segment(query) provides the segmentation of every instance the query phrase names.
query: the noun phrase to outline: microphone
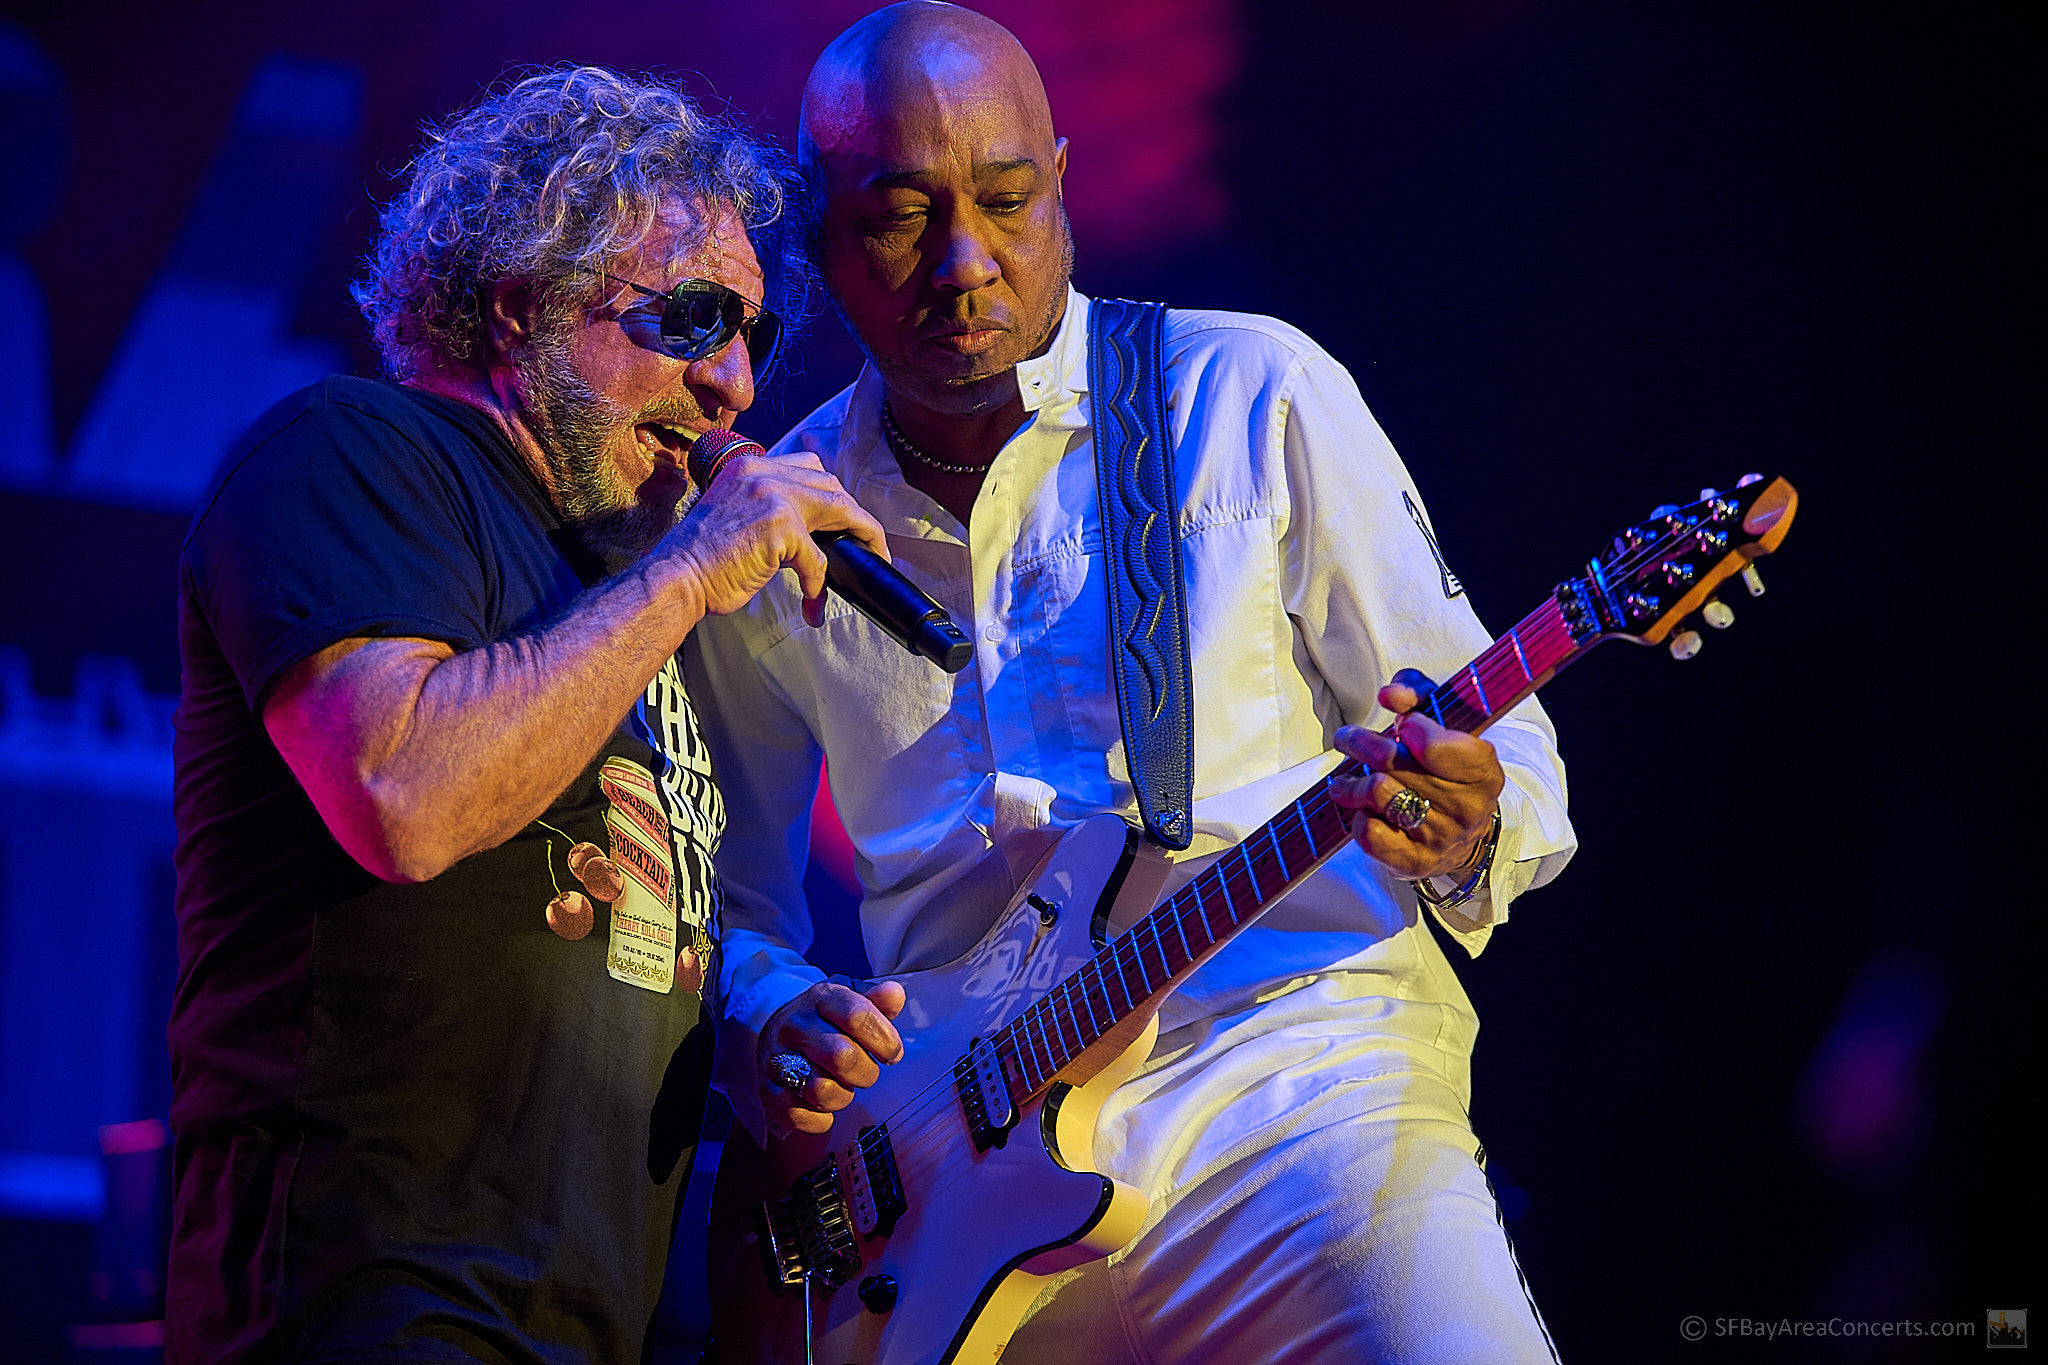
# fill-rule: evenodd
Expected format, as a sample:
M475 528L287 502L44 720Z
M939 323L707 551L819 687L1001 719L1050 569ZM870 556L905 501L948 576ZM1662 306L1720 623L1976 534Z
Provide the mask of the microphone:
M909 651L927 658L949 674L960 672L973 657L973 644L952 620L946 610L889 563L844 531L827 531L812 535L828 560L827 585ZM730 430L714 429L701 434L686 453L686 471L699 490L706 489L726 464L737 457L767 454L763 446Z

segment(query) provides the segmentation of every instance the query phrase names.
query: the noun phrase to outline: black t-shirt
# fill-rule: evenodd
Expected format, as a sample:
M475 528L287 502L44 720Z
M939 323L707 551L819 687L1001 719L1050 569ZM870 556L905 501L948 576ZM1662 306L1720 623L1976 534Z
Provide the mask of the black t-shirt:
M170 1321L172 1361L435 1359L634 1361L644 1353L709 1071L710 1026L697 994L717 915L710 860L725 818L679 674L671 660L599 755L534 826L420 885L384 884L342 852L271 743L259 718L273 686L292 665L342 638L424 636L466 651L546 624L603 572L561 527L536 480L492 421L467 405L398 386L337 376L292 396L262 417L227 461L191 527L180 568L182 684L175 748L180 973L170 1029L177 1143ZM554 891L584 889L566 864L572 840L598 844L624 874L624 892L579 940L559 935L545 916Z

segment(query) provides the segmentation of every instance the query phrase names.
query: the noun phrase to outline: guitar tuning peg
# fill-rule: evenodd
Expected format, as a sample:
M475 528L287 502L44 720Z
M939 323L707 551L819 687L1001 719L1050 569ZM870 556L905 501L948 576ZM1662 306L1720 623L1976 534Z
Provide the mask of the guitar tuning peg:
M1718 489L1711 487L1704 487L1700 490L1699 499L1703 501L1717 496L1719 491Z
M1668 649L1673 658L1680 661L1689 660L1698 653L1702 645L1702 638L1696 631L1687 630L1674 635L1669 642Z
M1762 481L1763 477L1760 473L1748 473L1738 480L1736 487L1741 489Z
M1734 623L1735 615L1732 609L1718 599L1709 599L1702 607L1701 615L1703 620L1709 627L1719 630L1726 629Z
M1750 596L1754 598L1764 595L1765 587L1759 571L1753 563L1744 567L1740 576Z
M1660 504L1651 511L1651 518L1658 518L1668 517L1679 510L1678 505L1674 504Z

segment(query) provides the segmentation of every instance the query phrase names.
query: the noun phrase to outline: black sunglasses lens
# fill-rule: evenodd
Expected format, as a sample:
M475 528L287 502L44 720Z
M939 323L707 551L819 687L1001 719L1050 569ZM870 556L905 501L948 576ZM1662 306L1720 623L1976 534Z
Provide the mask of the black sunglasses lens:
M764 309L756 315L747 331L747 340L750 363L757 382L767 374L772 364L781 339L781 321L775 314Z
M726 315L740 311L739 297L707 282L689 281L672 293L663 311L662 326L663 339L673 355L684 360L696 360L720 348L733 334Z
M750 360L757 378L766 373L781 337L781 320L764 308L749 321L746 316L747 301L737 292L707 280L686 280L670 293L662 314L661 330L664 347L677 359L692 361L715 354L744 331Z

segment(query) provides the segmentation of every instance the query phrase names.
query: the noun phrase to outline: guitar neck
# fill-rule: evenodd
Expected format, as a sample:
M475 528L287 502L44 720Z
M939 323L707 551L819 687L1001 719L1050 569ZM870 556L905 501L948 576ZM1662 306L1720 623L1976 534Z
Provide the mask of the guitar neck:
M1350 842L1348 815L1331 797L1326 780L1321 780L1111 943L991 1039L1020 1097L1041 1090L1126 1019L1175 987L1212 953ZM1573 621L1584 618L1581 583L1571 582L1427 696L1420 709L1447 727L1478 734L1592 645ZM1334 775L1357 774L1362 765L1350 759Z

